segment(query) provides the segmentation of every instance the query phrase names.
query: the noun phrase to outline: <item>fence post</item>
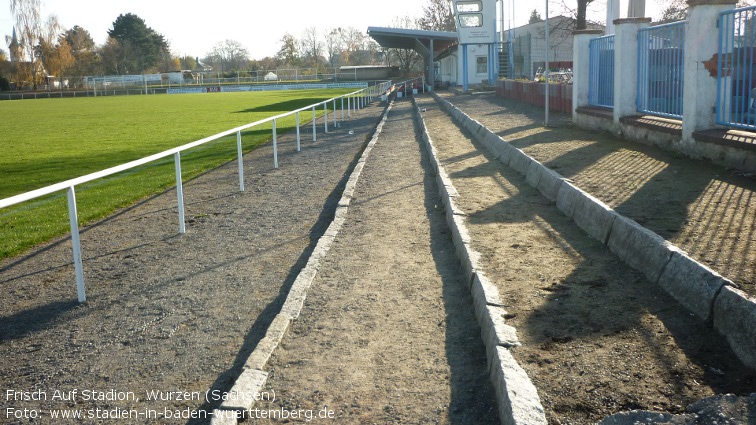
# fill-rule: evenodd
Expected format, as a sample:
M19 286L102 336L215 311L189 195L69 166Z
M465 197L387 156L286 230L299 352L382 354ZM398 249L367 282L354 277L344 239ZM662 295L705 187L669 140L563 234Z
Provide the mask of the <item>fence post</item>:
M347 99L347 114L350 119L352 115L352 98L350 95Z
M327 102L324 102L323 107L324 105L324 133L328 133L328 115Z
M300 113L298 110L296 113L296 151L299 152L301 151L300 134Z
M179 220L179 234L186 234L185 221L185 213L184 208L183 189L182 178L181 163L180 152L176 152L174 155L175 168L176 180L176 185L178 206Z
M342 95L341 100L341 120L343 123L344 119L344 98Z
M337 115L337 110L336 99L334 99L333 102L333 120L334 128L338 128Z
M276 121L274 118L272 121L272 130L273 144L274 166L275 169L278 169L278 164L277 143L277 134Z
M238 162L239 185L241 193L245 191L244 180L243 158L242 139L241 135L241 131L237 131L237 140Z
M312 108L312 140L313 142L317 141L316 130L316 108L314 105Z
M704 68L703 63L712 59L718 52L718 34L721 29L717 28L719 20L719 13L734 8L736 0L722 0L711 4L698 0L690 0L685 32L684 56L684 77L685 81L683 92L682 143L689 146L694 146L693 132L714 127L715 120L713 111L716 107L717 89L716 76L712 76L710 72ZM732 52L722 52L726 55Z
M577 115L574 111L578 108L583 107L588 105L588 98L590 83L590 40L600 37L603 33L601 30L581 30L574 33L573 50L573 84L572 107L572 113L573 121L576 121Z
M615 39L614 43L615 53L614 82L614 97L613 120L615 126L619 126L621 117L636 114L637 106L638 56L638 33L640 29L650 27L651 18L628 18L615 20Z
M78 300L81 304L86 301L86 297L81 250L78 223L78 217L74 186L72 186L67 189L68 201L69 219L70 223L75 273L77 289Z

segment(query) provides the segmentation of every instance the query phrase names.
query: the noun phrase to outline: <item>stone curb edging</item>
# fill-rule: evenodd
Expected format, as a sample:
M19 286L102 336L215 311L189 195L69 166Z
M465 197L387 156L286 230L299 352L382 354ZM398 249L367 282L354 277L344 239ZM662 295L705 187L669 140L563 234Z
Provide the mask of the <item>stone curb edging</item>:
M219 408L213 411L211 425L236 425L241 412L251 409L267 381L268 373L263 370L271 356L287 332L290 323L298 318L303 307L307 292L319 270L321 262L330 249L345 221L350 203L365 163L383 128L393 104L391 102L385 109L372 137L351 173L334 214L334 218L324 234L319 239L305 266L298 274L288 293L281 309L269 326L266 333L246 360L241 374L237 379L230 392L237 396L223 402Z
M465 213L456 207L454 199L459 195L441 164L421 113L413 97L415 117L421 130L424 145L430 157L431 166L436 173L439 195L446 210L446 220L452 234L452 240L458 257L462 264L473 300L473 306L476 318L481 328L481 336L485 346L490 379L495 389L499 416L501 424L524 424L535 425L548 423L536 388L511 354L509 350L520 345L515 328L507 324L505 318L507 313L501 300L498 289L490 282L480 268L479 263L480 254L471 247L471 239L464 223ZM468 124L470 132L480 131L482 127L478 122Z
M643 273L651 281L658 284L687 309L701 319L710 322L716 330L725 336L733 351L744 364L750 368L756 370L756 299L737 289L734 283L689 256L679 248L632 220L617 213L599 200L575 186L571 182L507 142L456 107L450 102L433 93L433 97L458 124L472 133L497 159L525 176L528 183L549 199L556 202L557 207L591 236L600 241L627 264Z

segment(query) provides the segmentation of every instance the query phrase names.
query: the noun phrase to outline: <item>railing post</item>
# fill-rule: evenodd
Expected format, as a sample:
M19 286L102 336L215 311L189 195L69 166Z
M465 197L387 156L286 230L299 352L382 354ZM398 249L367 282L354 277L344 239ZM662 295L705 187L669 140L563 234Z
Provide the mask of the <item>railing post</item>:
M316 130L316 108L314 105L312 108L312 140L313 142L317 141Z
M324 133L328 133L328 115L327 102L324 102L323 107L324 105Z
M274 166L275 169L278 169L278 163L277 142L277 134L276 121L274 118L272 121L272 130L273 144Z
M352 98L351 96L347 98L347 114L350 119L352 115Z
M176 180L176 185L178 206L179 220L179 234L186 234L185 221L185 213L184 208L183 189L182 178L181 163L180 152L176 152L174 155L175 168Z
M299 152L301 151L300 134L300 113L298 110L296 113L296 151Z
M342 95L341 100L341 121L343 122L345 118L344 117L344 98Z
M70 223L75 273L77 289L78 300L81 304L86 301L86 297L81 250L78 223L78 217L74 186L72 186L67 189L68 201L69 219Z
M337 115L337 108L336 99L334 99L333 102L333 120L334 128L338 128Z
M244 180L243 158L242 139L241 135L241 131L237 131L237 141L238 163L239 185L241 193L245 191Z

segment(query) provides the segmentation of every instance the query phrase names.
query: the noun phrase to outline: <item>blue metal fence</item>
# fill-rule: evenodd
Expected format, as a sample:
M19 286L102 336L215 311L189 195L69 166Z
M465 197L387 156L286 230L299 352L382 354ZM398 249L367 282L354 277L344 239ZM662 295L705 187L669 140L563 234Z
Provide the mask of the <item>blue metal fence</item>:
M588 104L594 106L613 108L614 104L614 66L615 62L614 53L614 35L610 35L594 39L590 41L590 62Z
M719 17L719 27L717 75L717 89L716 122L721 125L752 130L756 128L756 6L722 12Z
M638 35L638 73L637 110L642 113L678 119L682 119L683 104L685 20L673 23L641 29Z

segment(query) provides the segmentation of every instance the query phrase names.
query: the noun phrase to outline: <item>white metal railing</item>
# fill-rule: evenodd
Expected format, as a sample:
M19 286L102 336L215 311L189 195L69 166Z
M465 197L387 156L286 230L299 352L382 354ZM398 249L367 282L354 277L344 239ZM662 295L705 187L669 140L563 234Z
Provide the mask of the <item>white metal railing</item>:
M328 106L332 104L334 128L338 126L337 100L341 100L341 121L345 120L345 109L347 117L352 117L352 112L362 108L387 91L391 85L389 81L288 112L231 129L187 144L107 169L0 200L0 209L21 203L57 192L67 190L68 205L78 300L83 303L86 298L79 232L75 187L82 184L90 182L153 162L170 156L174 156L179 219L179 232L182 234L186 232L185 224L181 164L181 153L188 150L230 135L236 134L240 191L244 191L244 175L241 131L270 122L272 123L272 135L274 168L278 168L277 137L276 121L292 115L296 115L296 149L298 153L301 149L300 114L306 111L312 110L312 140L317 141L317 126L316 121L317 107L322 105L324 112L324 132L328 134Z

